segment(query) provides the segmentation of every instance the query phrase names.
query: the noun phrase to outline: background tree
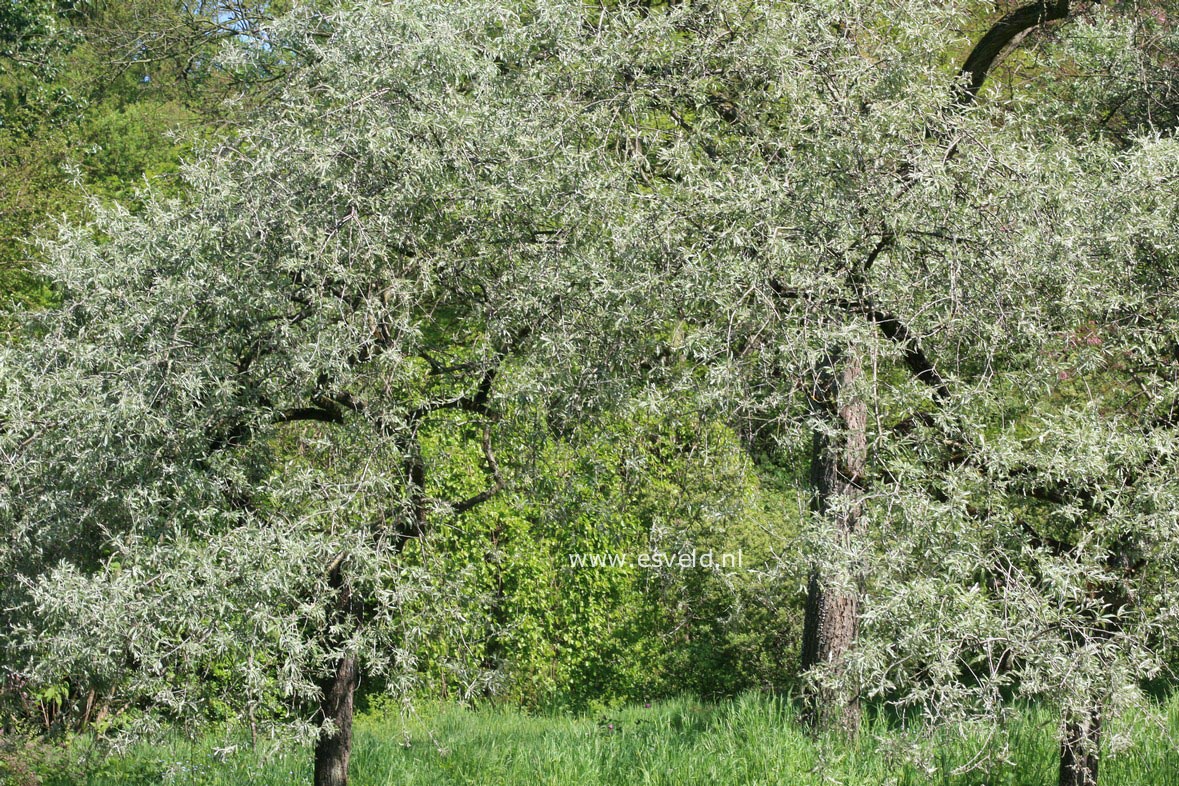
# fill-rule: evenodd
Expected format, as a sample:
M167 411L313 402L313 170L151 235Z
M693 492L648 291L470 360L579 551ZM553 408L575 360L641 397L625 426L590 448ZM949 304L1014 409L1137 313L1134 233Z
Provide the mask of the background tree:
M629 145L649 163L661 242L650 253L670 256L681 285L668 318L688 321L687 354L714 358L713 379L733 382L735 406L778 424L785 444L798 445L809 428L836 451L815 464L845 492L819 506L812 549L835 597L866 597L873 626L893 613L913 627L872 627L876 642L812 670L820 695L850 706L867 691L956 719L1006 712L1011 693L1053 699L1053 686L1068 686L1061 727L1061 780L1067 784L1095 779L1100 718L1142 698L1137 685L1159 667L1159 630L1169 624L1165 605L1139 607L1132 598L1159 595L1140 566L1171 563L1147 518L1119 519L1119 536L1101 524L1111 497L1167 499L1166 472L1140 469L1130 492L1125 475L1104 470L1070 481L1039 458L1018 461L990 451L1013 422L1046 441L1071 429L1078 448L1121 431L1131 443L1165 438L1156 427L1103 426L1102 438L1043 387L1074 372L1057 366L1062 336L1082 334L1091 347L1107 345L1085 327L1128 318L1141 327L1140 346L1166 344L1166 316L1138 300L1151 288L1126 272L1144 264L1157 272L1167 269L1170 245L1154 214L1169 222L1174 194L1132 187L1111 172L1132 171L1145 182L1164 183L1170 142L1140 135L1129 149L1112 147L1099 122L1088 135L1056 124L1058 92L972 106L999 54L1041 22L1065 18L1068 6L1042 4L1011 10L967 57L961 88L949 88L953 65L940 66L932 43L963 20L950 9L937 18L922 3L891 10L887 27L867 2L829 16L817 9L727 17L719 9L672 11L637 34L645 40L687 39L694 59L677 60L658 46L643 50L620 74L638 118ZM969 471L978 471L1013 495L1003 513L1033 502L1088 508L1098 518L1047 534L1025 518L986 548L957 528L944 508ZM911 575L893 572L906 548L929 562L930 602L945 602L947 585L964 579L989 602L984 612L946 604L953 619L1005 629L1003 637L953 626L954 660L932 664L920 653L947 645L907 613ZM1053 61L1065 63L1092 45L1091 26L1138 26L1143 17L1085 7ZM1064 603L1070 620L1051 658L1017 633L1053 629L1047 596ZM1031 550L1046 559L1012 585L1006 564ZM984 532L992 505L963 505L961 527ZM1150 411L1172 396L1162 381L1158 389L1131 396ZM1103 651L1090 665L1106 687L1095 691L1077 661ZM1005 654L978 651L978 642L1017 641ZM896 664L912 664L911 683L884 676ZM938 539L932 548L907 541L904 531ZM1091 108L1069 103L1069 115L1096 117ZM856 521L874 524L856 543ZM1160 56L1129 48L1126 59ZM820 711L848 718L839 704ZM1139 540L1161 546L1148 557ZM1142 466L1126 457L1112 466Z
M199 144L224 134L224 122L241 113L242 100L231 106L228 98L260 95L259 79L276 77L277 73L233 72L218 63L220 48L232 39L240 46L259 45L263 22L278 9L273 3L180 3L173 0L137 0L133 2L7 2L0 18L0 189L0 304L47 305L53 294L33 272L37 258L35 238L60 215L81 216L87 199L94 196L133 204L145 178L175 177L181 157Z

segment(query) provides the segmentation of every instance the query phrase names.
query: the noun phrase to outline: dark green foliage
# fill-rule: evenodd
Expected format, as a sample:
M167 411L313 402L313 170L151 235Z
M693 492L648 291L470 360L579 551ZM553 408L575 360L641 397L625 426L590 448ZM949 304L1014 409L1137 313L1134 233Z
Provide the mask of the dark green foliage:
M148 179L166 193L176 185L160 177L174 172L195 141L219 136L218 124L227 117L226 97L241 83L215 64L221 46L239 34L245 43L263 21L263 3L191 4L168 0L134 0L130 2L56 2L4 0L0 4L0 310L14 304L41 308L53 302L53 294L35 271L40 259L35 239L53 232L53 224L62 218L81 219L87 199L117 200L132 206Z
M801 595L781 574L774 549L797 530L797 487L763 483L733 434L723 425L688 415L618 415L574 429L566 438L531 436L509 441L519 453L499 458L530 469L517 488L442 528L423 558L435 569L452 564L467 610L460 636L438 636L422 656L426 691L432 695L465 698L489 696L531 707L600 707L691 690L705 696L729 696L746 689L786 684L794 670ZM453 499L477 492L483 477L476 437L462 444L427 441L428 452L448 455L450 473L434 480L434 495ZM740 557L741 566L639 566L639 556L688 557L693 553ZM591 565L594 559L619 560L627 564Z

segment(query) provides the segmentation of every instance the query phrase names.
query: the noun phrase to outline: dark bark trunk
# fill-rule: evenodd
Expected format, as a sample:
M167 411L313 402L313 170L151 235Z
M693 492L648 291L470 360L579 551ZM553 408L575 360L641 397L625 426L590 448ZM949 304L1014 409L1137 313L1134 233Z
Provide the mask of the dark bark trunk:
M359 680L359 663L354 655L346 655L340 660L334 675L324 681L322 687L323 695L321 710L324 719L330 719L335 728L332 734L322 734L316 743L315 754L314 786L346 786L348 779L348 771L352 742L352 725L355 693Z
M1135 575L1144 567L1144 561L1140 549L1132 538L1123 535L1111 548L1106 559L1107 568L1121 573L1119 578L1099 588L1092 588L1102 602L1089 624L1084 626L1078 645L1097 645L1102 648L1109 646L1109 640L1122 631L1122 616L1133 606L1134 600L1129 588ZM1102 720L1104 702L1099 695L1091 698L1088 711L1079 718L1066 718L1060 750L1058 786L1097 786L1101 748Z
M842 551L850 550L862 532L862 482L866 459L866 404L850 389L862 373L860 359L853 353L835 352L818 375L813 401L817 413L831 428L830 433L816 432L813 438L811 472L817 512L830 519L836 540L833 547ZM859 597L855 565L847 567L852 573L852 589L835 586L815 568L808 584L801 665L804 671L821 666L837 679L842 671L842 662L857 636ZM828 688L817 684L807 697L807 719L815 726L840 728L852 733L859 726L860 710L858 698L853 691Z
M1007 49L1018 42L1021 37L1037 26L1067 18L1070 14L1069 0L1041 0L1024 6L1010 12L992 26L977 43L961 68L960 73L966 80L956 98L960 104L970 104L975 100L993 67Z
M1094 710L1082 721L1067 722L1061 744L1058 786L1097 786L1100 754L1101 720L1099 711Z
M322 723L331 722L332 729L330 733L321 732L315 747L314 786L346 786L348 781L348 769L352 743L352 727L355 693L360 677L360 664L355 654L346 651L340 657L333 672L324 676L319 684L321 697L318 714ZM361 613L361 605L354 597L344 575L345 554L341 553L327 569L329 586L336 592L330 619L336 622L342 622L349 618L357 619ZM344 647L343 640L331 639L332 648Z

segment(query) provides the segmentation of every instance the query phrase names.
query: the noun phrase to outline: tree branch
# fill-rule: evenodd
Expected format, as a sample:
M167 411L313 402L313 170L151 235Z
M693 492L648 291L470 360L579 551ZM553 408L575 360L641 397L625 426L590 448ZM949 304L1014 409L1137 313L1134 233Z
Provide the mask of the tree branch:
M343 423L343 413L336 407L309 406L290 409L278 414L274 419L272 423L279 424L308 421L338 424Z
M455 513L461 513L467 511L488 500L504 488L505 484L501 474L494 454L491 447L491 429L492 423L489 421L484 424L482 442L482 447L489 472L493 480L492 485L483 491L457 503L451 506Z
M915 379L933 389L935 398L943 402L950 397L949 385L925 352L919 340L899 317L876 306L871 299L864 296L859 298L835 299L828 304L852 313L856 313L865 317L879 328L884 337L901 349L903 362ZM804 293L785 287L775 279L769 281L770 290L779 297L785 299L799 299L805 297ZM880 252L876 249L869 258L873 258Z
M409 413L408 418L411 422L416 422L431 413L443 410L452 409L470 412L486 416L492 415L488 405L488 399L498 371L498 366L493 366L485 371L474 392L461 395L451 399L433 402L417 407Z
M899 346L902 351L904 363L916 380L932 388L935 398L942 402L950 397L949 386L927 355L918 340L901 320L891 313L880 310L867 301L860 301L861 313L877 326L888 340Z
M973 103L996 62L1010 45L1031 29L1042 24L1067 18L1070 13L1069 0L1041 0L1010 12L993 25L976 44L961 67L958 76L967 78L965 84L959 84L955 102L962 107Z

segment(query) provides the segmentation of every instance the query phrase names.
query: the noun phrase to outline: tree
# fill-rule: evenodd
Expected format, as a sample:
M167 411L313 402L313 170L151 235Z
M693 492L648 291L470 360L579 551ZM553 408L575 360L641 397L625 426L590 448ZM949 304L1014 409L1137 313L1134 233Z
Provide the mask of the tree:
M680 282L668 318L688 323L685 355L710 359L712 379L733 385L731 405L796 446L813 431L816 499L810 626L804 647L814 663L815 713L853 727L858 697L868 694L955 723L1008 712L1012 695L1048 698L1062 705L1060 782L1095 781L1102 720L1141 697L1137 683L1157 670L1170 622L1167 590L1156 578L1172 571L1173 552L1152 518L1170 510L1170 470L1132 447L1145 441L1169 455L1172 375L1164 369L1170 306L1149 304L1173 259L1173 193L1155 193L1170 178L1167 116L1110 132L1101 111L1109 97L1055 89L989 102L987 80L1002 53L1041 24L1084 12L1033 71L1097 58L1094 30L1133 30L1151 19L1054 2L1016 8L978 36L952 83L953 66L939 64L939 34L963 20L952 8L939 16L920 3L891 8L886 26L873 2L825 9L676 10L642 30L644 40L689 40L690 61L654 45L626 65L621 79L638 107L631 145L648 162L662 245ZM1078 413L1054 386L1077 375L1076 362L1102 380ZM1155 73L1167 56L1128 47L1118 55ZM1109 335L1132 325L1135 338L1113 351ZM1133 383L1127 353L1135 354L1150 378ZM1069 125L1053 119L1067 93ZM1050 454L1019 440L1029 432ZM1051 455L1077 458L1068 471ZM850 646L864 622L869 639ZM1050 686L1066 686L1067 702Z
M316 784L346 782L354 696L362 675L402 675L414 620L401 613L430 583L398 557L436 520L447 520L486 500L502 486L495 455L496 423L515 368L531 357L549 374L582 380L564 389L584 403L595 398L596 366L626 361L613 347L570 342L630 304L631 293L614 287L611 219L619 214L604 140L586 132L610 112L571 97L549 53L580 39L580 20L556 6L552 15L525 21L502 9L448 4L415 9L372 3L326 16L299 10L273 30L274 47L308 52L310 63L237 139L185 170L186 197L174 200L146 193L139 213L97 205L92 223L70 229L48 251L62 307L27 315L23 341L3 349L4 572L23 579L5 586L4 608L17 610L3 658L43 683L66 680L77 693L95 692L130 724L198 717L217 699L254 721L257 710L282 705L264 718L316 736ZM423 429L461 427L463 417L481 429L487 487L464 500L435 500L424 493L430 471L419 445ZM227 679L208 679L226 662L236 667ZM570 347L582 346L580 369Z
M865 535L861 526L868 423L866 405L854 388L861 375L863 362L856 349L842 345L831 350L814 375L816 382L812 398L820 427L814 432L811 462L811 480L818 514L832 517L838 537L835 549L847 550ZM856 640L859 620L859 586L832 587L816 566L808 580L806 624L801 657L802 671L833 665L839 670ZM1034 28L1069 16L1069 2L1034 2L1005 14L978 39L959 70L953 92L955 108L965 109L975 102L997 60ZM936 399L948 397L950 389L902 321L871 306L862 316L881 328L885 337L901 344L909 372L933 386ZM854 692L841 695L819 687L812 689L810 719L819 726L856 730L859 722L859 700ZM848 266L847 287L849 297L870 305L875 296L865 293L868 273L879 258L889 250L896 238L886 223L878 229L879 240L859 265ZM956 145L950 145L946 156L954 156ZM907 182L898 196L903 197L910 186Z

